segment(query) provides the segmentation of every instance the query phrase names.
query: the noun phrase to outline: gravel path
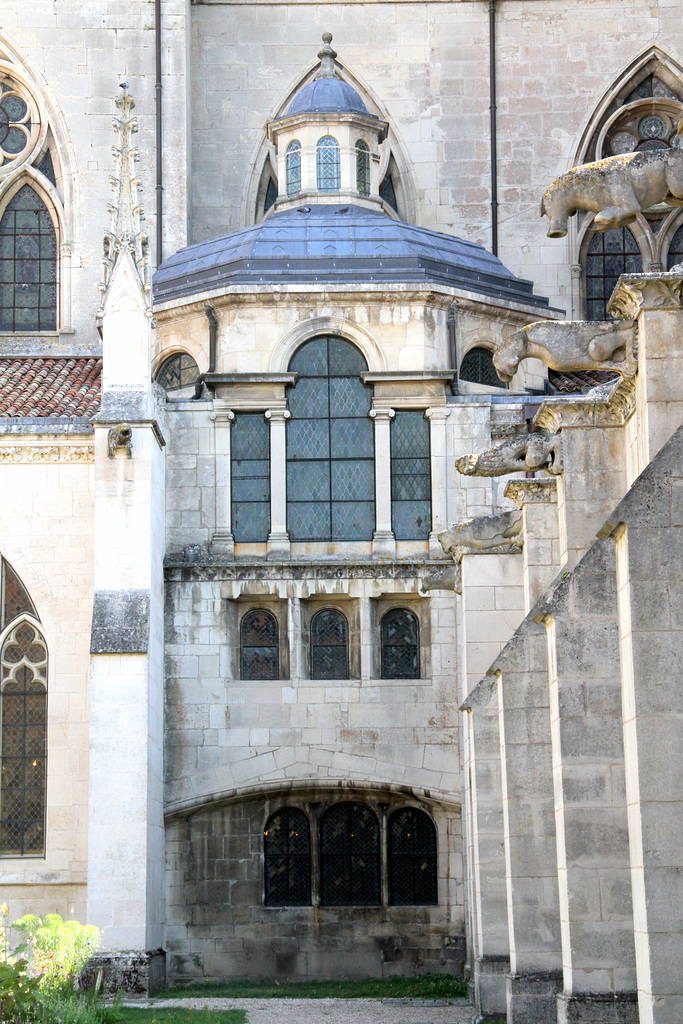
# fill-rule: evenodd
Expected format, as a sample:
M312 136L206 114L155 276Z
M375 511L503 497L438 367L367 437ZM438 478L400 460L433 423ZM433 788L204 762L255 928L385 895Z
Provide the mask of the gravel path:
M159 1000L153 1005L199 1009L215 1009L244 1008L247 1012L247 1024L338 1024L471 1024L475 1018L475 1009L465 1000L454 1000L451 1006L417 1000L344 999L305 999L189 998ZM147 1002L135 1002L136 1006L151 1005Z

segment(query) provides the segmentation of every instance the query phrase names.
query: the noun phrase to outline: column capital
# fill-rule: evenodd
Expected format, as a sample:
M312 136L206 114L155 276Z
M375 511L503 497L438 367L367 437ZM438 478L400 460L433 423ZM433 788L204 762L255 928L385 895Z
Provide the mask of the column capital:
M541 504L557 502L557 481L553 479L539 478L541 479L518 479L510 480L506 486L504 496L513 500L518 509L528 504Z
M272 423L279 422L285 422L291 418L291 414L288 410L276 408L278 409L269 409L265 411L265 418Z
M235 413L230 409L218 406L215 402L213 410L209 415L209 418L216 423L231 423L235 417Z
M369 414L370 418L379 422L384 420L389 421L395 417L395 410L390 408L373 408Z
M426 408L424 416L431 421L445 421L450 415L451 409L444 406L439 406L435 407Z

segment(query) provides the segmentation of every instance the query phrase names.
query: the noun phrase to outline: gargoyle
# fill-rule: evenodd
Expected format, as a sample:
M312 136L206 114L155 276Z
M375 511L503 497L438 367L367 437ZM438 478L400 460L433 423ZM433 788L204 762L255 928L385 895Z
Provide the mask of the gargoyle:
M122 424L110 428L108 432L108 458L114 458L117 449L121 448L125 449L128 458L132 458L132 428L127 424Z
M522 510L514 510L493 515L477 517L464 521L454 528L439 532L438 538L444 551L456 560L469 551L483 551L510 545L519 547L522 530Z
M420 586L420 590L423 594L433 590L445 590L457 593L462 593L462 573L460 563L450 563L438 569L424 577L421 581Z
M635 221L637 214L660 202L673 206L683 206L683 120L671 141L671 148L633 152L609 157L599 161L578 166L557 178L543 196L540 207L540 216L547 215L550 220L547 237L564 237L567 233L567 219L580 209L595 212L594 229L600 232L623 226Z
M637 368L636 328L633 321L539 321L517 330L496 348L493 358L494 367L501 380L509 382L517 371L520 362L525 358L536 357L552 369L563 372L585 370L611 370L628 379L635 376Z
M459 473L469 476L492 477L520 471L532 472L543 469L553 476L562 473L561 442L560 434L537 433L518 435L507 439L477 455L473 454L464 455L454 461Z

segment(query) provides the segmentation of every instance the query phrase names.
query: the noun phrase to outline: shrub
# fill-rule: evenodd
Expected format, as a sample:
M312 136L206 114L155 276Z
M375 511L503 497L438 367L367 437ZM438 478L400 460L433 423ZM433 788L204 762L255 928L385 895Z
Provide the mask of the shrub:
M20 958L0 959L0 1021L24 1022L33 1019L38 998L39 980L28 975L28 961Z
M27 915L14 922L13 926L24 936L33 973L39 978L41 990L66 993L73 990L80 974L98 946L99 940L99 930L94 926L81 925L78 921L64 921L59 914L50 914L40 918L35 915Z

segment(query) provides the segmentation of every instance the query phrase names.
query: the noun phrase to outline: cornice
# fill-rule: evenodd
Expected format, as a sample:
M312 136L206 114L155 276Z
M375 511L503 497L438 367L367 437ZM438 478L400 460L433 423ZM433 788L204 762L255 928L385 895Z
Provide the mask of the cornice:
M49 444L25 441L18 444L12 438L13 443L5 444L0 443L0 463L72 462L94 462L94 444L90 443L83 444L65 443L52 438Z
M620 277L607 306L607 312L611 315L634 320L643 312L654 311L680 310L683 305L683 275L679 269L665 273L624 275Z
M189 564L180 557L169 556L166 560L165 579L171 582L219 581L330 579L418 579L446 564L444 559L375 562L363 561L340 561L318 562L309 561L265 562L237 562L218 564Z
M620 380L606 401L595 394L589 394L569 400L565 399L550 400L543 402L533 421L538 427L554 434L562 428L583 427L608 427L623 426L635 411L636 397L636 385L634 377Z

